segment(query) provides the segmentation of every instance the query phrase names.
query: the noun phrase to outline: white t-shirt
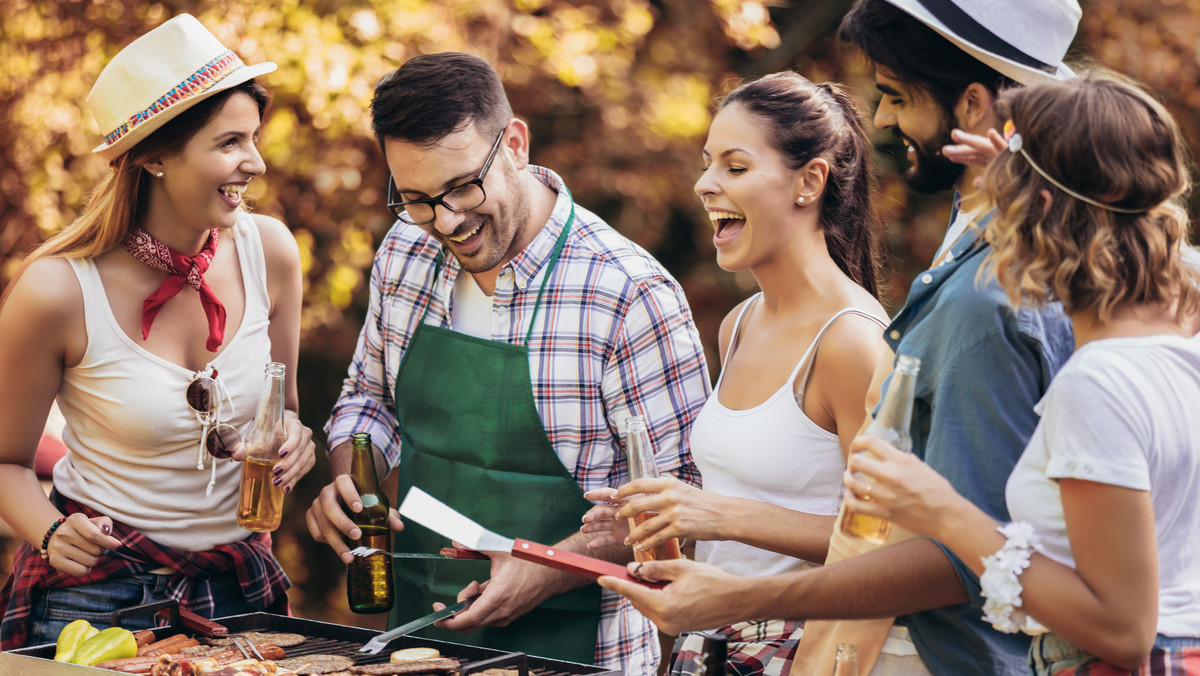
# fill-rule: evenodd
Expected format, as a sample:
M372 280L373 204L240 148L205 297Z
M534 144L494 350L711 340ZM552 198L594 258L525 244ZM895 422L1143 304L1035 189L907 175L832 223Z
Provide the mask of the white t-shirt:
M1059 371L1037 409L1043 416L1007 483L1006 497L1012 519L1030 522L1041 536L1047 556L1073 567L1057 479L1074 478L1150 492L1155 517L1160 575L1158 633L1168 636L1197 636L1200 629L1200 403L1200 337L1160 336L1103 339L1083 345Z
M492 340L492 320L493 298L485 294L472 275L460 269L452 290L451 321L453 330L479 338Z

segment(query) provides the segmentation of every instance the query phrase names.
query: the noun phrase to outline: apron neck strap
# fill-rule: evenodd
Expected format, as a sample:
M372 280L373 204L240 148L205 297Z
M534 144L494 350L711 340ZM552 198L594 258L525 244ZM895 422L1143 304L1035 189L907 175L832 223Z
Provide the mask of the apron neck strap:
M569 216L562 229L547 264L546 272L539 290L538 296L525 338L524 345L528 347L533 331L537 315L548 283L556 266L574 220L575 211L573 199L565 185L560 187L566 193L571 209Z

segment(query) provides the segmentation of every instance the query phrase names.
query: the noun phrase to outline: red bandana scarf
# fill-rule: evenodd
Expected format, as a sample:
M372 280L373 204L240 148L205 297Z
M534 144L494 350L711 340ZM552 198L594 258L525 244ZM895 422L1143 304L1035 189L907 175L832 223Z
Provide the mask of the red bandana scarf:
M218 239L218 231L213 229L203 248L197 255L190 257L182 254L156 239L143 229L137 229L126 236L122 245L133 257L151 267L169 273L159 289L145 299L143 306L142 331L143 339L147 338L154 320L164 303L179 293L185 284L197 289L208 321L209 331L206 347L210 352L216 352L223 341L226 317L224 308L203 277L213 259Z

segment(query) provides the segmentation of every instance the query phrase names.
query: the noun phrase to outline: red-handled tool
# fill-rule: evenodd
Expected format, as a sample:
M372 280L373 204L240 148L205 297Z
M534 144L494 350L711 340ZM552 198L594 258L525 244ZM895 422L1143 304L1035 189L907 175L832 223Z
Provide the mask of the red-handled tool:
M417 487L411 487L399 509L400 514L472 550L510 552L514 557L593 579L606 575L616 577L655 588L662 588L666 583L649 582L630 575L625 566L595 558L521 539L510 539L483 527Z

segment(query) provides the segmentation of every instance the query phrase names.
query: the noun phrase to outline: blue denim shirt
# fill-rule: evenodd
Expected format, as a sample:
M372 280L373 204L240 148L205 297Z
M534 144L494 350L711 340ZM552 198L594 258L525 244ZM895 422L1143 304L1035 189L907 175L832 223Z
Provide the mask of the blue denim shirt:
M1055 374L1075 349L1071 326L1057 303L1044 309L1012 308L992 273L976 278L990 249L980 234L991 217L990 212L952 246L948 261L916 278L904 305L884 334L896 355L910 355L921 359L911 429L913 452L950 481L955 489L997 520L1008 521L1004 485L1039 421L1034 409ZM1029 636L1002 634L983 621L978 576L943 546L971 600L967 603L905 616L898 621L907 625L922 660L933 675L1025 674Z

